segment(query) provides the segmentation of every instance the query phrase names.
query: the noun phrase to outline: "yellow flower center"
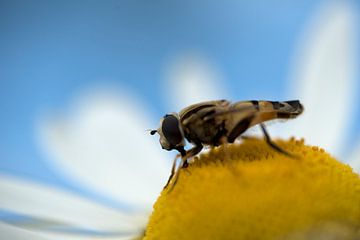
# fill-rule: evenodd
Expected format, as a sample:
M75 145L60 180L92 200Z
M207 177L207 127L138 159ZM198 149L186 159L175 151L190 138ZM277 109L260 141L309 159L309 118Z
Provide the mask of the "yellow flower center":
M259 239L263 240L270 239L315 239L360 239L360 177L352 171L350 167L336 160L319 148L304 145L303 141L277 141L278 145L290 152L300 156L298 160L273 151L264 141L253 139L240 144L232 144L215 148L195 159L187 169L181 169L179 179L171 192L165 189L154 205L154 209L148 225L144 239L148 240L157 239Z

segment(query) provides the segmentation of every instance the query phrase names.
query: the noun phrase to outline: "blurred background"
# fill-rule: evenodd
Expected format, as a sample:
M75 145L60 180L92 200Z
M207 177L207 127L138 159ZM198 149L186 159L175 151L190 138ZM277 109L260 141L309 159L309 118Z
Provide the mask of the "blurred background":
M234 101L255 99L274 100L301 99L304 103L306 111L303 117L288 123L271 125L269 130L272 135L287 138L291 136L305 137L307 143L319 145L342 160L360 169L360 161L359 60L359 1L325 1L320 0L284 1L276 0L266 1L120 1L13 1L0 2L0 175L41 184L74 193L112 207L126 209L152 202L167 179L174 153L162 151L156 137L151 137L146 130L157 128L159 119L167 112L175 112L196 101L223 98ZM153 187L143 191L143 186L151 182ZM9 214L4 208L3 215Z

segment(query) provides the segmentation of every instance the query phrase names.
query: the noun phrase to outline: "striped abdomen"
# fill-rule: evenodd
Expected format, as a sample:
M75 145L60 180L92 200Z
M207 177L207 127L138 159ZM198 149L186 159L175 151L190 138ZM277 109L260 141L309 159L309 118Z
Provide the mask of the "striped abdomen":
M303 111L303 107L300 102L299 100L293 100L291 101L285 101L281 102L275 101L250 101L253 105L260 113L265 118L267 118L267 113L273 113L268 115L272 115L271 119L277 119L275 118L285 119L294 118L301 114Z
M228 116L228 120L226 124L228 130L227 137L229 143L233 142L240 135L249 128L257 124L271 120L278 119L288 119L295 118L303 112L303 107L298 100L280 102L270 101L257 101L244 101L233 103L230 107L231 116Z

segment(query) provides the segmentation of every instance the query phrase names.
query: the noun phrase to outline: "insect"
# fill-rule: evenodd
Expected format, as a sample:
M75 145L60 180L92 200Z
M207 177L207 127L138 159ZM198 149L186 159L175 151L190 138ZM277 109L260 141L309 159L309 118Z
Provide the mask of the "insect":
M187 107L183 109L178 113L170 113L165 115L160 121L160 127L156 130L151 130L151 135L158 133L160 137L159 141L163 149L169 150L177 150L180 154L175 158L169 179L164 188L166 188L176 173L175 169L177 157L181 156L182 161L178 168L186 168L188 165L188 160L196 155L202 150L204 146L217 146L227 143L232 143L243 133L249 128L255 125L260 125L266 141L270 147L281 153L291 157L292 155L275 144L271 139L265 128L264 122L276 119L289 119L294 118L301 114L304 109L299 100L285 101L281 102L275 101L241 101L232 103L226 100L217 100L198 103ZM185 139L194 146L190 149L185 151ZM174 182L176 182L177 177L176 175Z

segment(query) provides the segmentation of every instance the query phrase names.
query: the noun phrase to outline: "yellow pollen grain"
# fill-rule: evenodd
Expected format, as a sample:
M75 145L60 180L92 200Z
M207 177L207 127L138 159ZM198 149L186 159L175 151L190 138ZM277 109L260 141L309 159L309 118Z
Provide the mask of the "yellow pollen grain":
M264 142L260 140L245 140L242 144L232 144L215 148L195 159L187 169L182 169L177 183L171 192L164 190L154 205L154 209L149 221L144 239L148 240L159 239L183 240L200 239L252 239L298 240L309 239L360 239L360 177L348 166L336 160L322 149L304 145L304 141L277 141L278 145L290 152L299 156L299 159L294 159L278 153L273 150Z

